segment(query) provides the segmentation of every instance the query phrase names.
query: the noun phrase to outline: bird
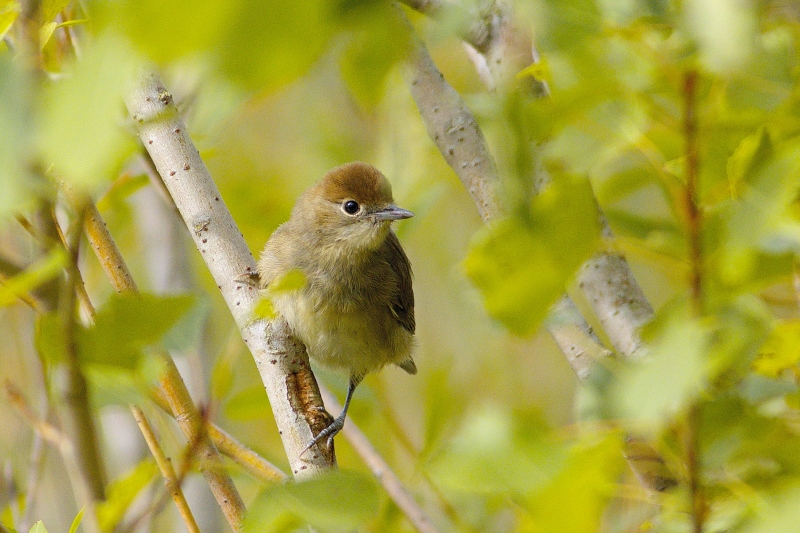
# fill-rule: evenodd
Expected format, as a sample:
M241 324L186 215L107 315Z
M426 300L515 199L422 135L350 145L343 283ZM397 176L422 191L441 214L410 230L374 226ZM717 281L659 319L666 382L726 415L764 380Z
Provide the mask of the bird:
M326 439L329 449L335 435L342 429L353 394L365 375L392 363L412 375L418 373L412 354L415 330L414 299L411 264L391 226L392 222L412 217L413 213L395 205L390 182L375 166L361 162L351 162L331 170L297 200L289 219L273 232L261 254L257 268L260 285L266 292L292 272L300 272L305 282L301 289L276 291L270 295L275 311L285 319L294 335L303 342L311 360L324 367L344 373L350 378L342 413L314 439L306 450Z

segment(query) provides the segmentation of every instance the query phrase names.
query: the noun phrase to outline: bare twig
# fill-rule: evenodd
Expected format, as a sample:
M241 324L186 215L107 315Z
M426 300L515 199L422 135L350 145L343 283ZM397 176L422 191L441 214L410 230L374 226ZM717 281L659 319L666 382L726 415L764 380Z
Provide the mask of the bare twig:
M198 410L194 404L173 359L165 352L158 352L164 369L159 379L160 385L172 413L188 440L198 443L198 451L204 460L201 464L201 470L225 516L234 531L240 531L243 523L244 504L230 477L224 468L218 451L209 437ZM114 287L119 292L137 292L136 286L124 260L115 244L94 204L89 201L91 206L87 215L92 230L86 232L91 245Z
M64 379L61 388L61 394L63 403L62 418L66 432L73 441L81 472L86 478L92 497L95 501L105 500L105 474L96 433L94 419L90 406L87 383L80 366L75 336L76 318L76 288L78 284L77 264L78 248L82 227L83 209L79 207L77 213L78 217L66 235L65 244L71 259L67 262L67 276L63 279L59 299L59 309L61 328L65 349Z
M83 524L88 533L102 533L96 514L96 499L93 495L93 490L88 479L83 475L77 451L70 438L48 422L37 417L19 390L11 382L5 381L5 387L7 396L19 415L45 440L55 447L60 453L77 499L84 507L85 511Z
M702 222L700 209L698 203L698 190L699 158L697 133L698 129L696 108L697 104L698 71L690 70L685 74L683 83L684 111L683 122L686 154L685 163L686 184L685 195L686 222L689 244L689 256L691 267L690 283L690 302L696 318L702 317L704 307L702 277L703 273L702 238ZM707 515L707 504L702 484L698 428L701 422L701 404L697 403L690 408L686 418L684 430L684 444L688 474L688 485L694 533L702 533Z
M395 503L420 533L434 533L438 531L422 509L407 491L395 474L364 434L349 418L342 429L349 443L353 446ZM320 389L325 403L333 414L338 414L341 410L341 406L335 397L323 385Z
M182 491L181 486L171 462L164 453L146 417L140 408L130 405L131 411L160 470L164 479L165 484L173 499L183 519L189 533L201 533Z
M138 292L136 284L125 264L119 251L94 203L90 201L87 205L85 220L85 229L89 242L106 274L117 292Z
M431 138L447 162L460 178L471 194L481 216L487 221L503 216L503 208L499 199L500 178L485 140L471 113L459 95L446 81L435 65L419 39L413 37L414 41L409 79L410 90ZM652 307L644 296L627 263L621 255L605 253L590 260L580 274L581 285L616 349L624 356L631 356L641 347L638 329L653 317ZM586 379L595 360L613 354L603 346L569 296L564 296L555 306L545 326L580 379ZM660 491L677 483L654 449L634 438L638 445L636 452L628 453L629 463L639 478L650 487ZM486 162L479 172L466 174L474 153L480 153ZM454 124L471 124L470 128L457 129L457 151L442 133L452 132ZM611 238L607 224L602 217L605 238ZM653 465L657 463L662 466L654 472ZM491 80L498 74L489 72ZM519 40L506 43L519 45ZM469 149L459 149L463 145Z
M281 470L214 424L210 422L207 426L208 433L217 449L231 459L256 478L266 483L286 480L287 476ZM154 389L151 398L164 412L172 414L161 389Z

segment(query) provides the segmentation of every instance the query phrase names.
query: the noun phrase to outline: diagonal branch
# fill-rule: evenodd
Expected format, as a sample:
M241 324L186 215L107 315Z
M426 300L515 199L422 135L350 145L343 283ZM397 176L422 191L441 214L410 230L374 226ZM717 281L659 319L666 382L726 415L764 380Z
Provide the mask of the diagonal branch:
M500 178L488 147L474 117L458 94L441 74L421 41L412 34L414 48L410 55L409 89L431 138L445 159L468 189L482 217L488 222L503 215L503 207L499 200ZM622 255L604 252L586 263L579 276L580 284L618 353L628 358L641 350L640 327L652 318L653 311ZM570 297L565 295L554 307L546 323L546 327L580 380L586 379L595 360L612 354L600 342ZM658 453L648 443L632 436L628 441L625 454L632 469L643 484L656 490L664 490L678 484ZM481 172L470 172L473 154L481 154ZM610 240L612 236L605 219L601 217L605 239ZM454 148L452 132L456 132Z
M301 455L307 445L326 423L323 406L302 344L290 338L284 322L279 320L269 322L255 319L253 312L259 299L257 288L241 281L242 277L256 271L255 262L245 242L190 137L169 93L153 73L143 77L126 102L144 144L182 216L197 247L204 259L241 332L244 341L253 355L265 386L278 425L293 474L301 479L334 467L335 457L314 453Z

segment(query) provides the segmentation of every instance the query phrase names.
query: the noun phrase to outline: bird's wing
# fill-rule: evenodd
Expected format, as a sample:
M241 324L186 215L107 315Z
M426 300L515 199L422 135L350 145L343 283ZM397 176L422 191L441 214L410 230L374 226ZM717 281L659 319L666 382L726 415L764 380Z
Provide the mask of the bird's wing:
M284 274L289 268L291 252L294 244L286 233L286 223L278 227L273 233L262 252L258 262L258 270L260 277L260 288L267 288L272 281Z
M411 333L415 333L414 298L412 284L412 275L410 262L402 248L394 232L390 231L387 237L385 247L387 258L397 281L398 290L391 303L391 311L401 325Z

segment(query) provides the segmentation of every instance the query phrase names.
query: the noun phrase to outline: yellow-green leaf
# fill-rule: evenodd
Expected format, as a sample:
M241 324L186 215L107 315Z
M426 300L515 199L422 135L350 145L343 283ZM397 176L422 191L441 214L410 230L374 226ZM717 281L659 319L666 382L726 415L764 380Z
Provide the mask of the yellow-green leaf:
M26 295L43 283L51 279L60 273L67 260L67 256L63 249L59 248L54 248L49 254L43 257L29 267L29 268L13 277L3 281L0 285L0 307L6 306L14 302L21 296Z
M303 272L298 269L293 269L272 281L269 285L268 290L271 295L299 290L305 287L307 283L307 278Z
M155 461L148 456L132 469L109 484L106 493L106 500L97 506L97 516L102 531L113 531L124 515L137 495L152 481L158 472Z
M306 481L272 486L263 492L249 508L245 524L245 532L282 531L285 524L309 523L323 531L346 531L358 528L377 513L381 501L377 482L370 476L358 472L337 470Z
M591 257L597 248L600 238L598 211L587 179L569 176L560 176L546 190L533 200L529 217L518 216L499 221L481 230L476 236L464 264L467 274L483 295L486 308L490 314L517 334L526 335L533 333L546 317L550 307L565 290L567 283L581 264Z
M134 139L124 127L127 117L122 101L132 84L136 72L137 54L118 36L105 35L97 37L91 44L82 59L67 76L51 82L45 91L40 120L39 146L47 165L54 164L54 174L86 189L113 176L125 157L135 149Z
M800 320L788 320L777 325L759 351L758 357L753 363L754 370L760 374L769 377L777 377L785 370L796 366L800 358Z
M15 21L21 11L21 7L19 2L14 0L6 0L1 2L0 3L0 41L4 37Z

